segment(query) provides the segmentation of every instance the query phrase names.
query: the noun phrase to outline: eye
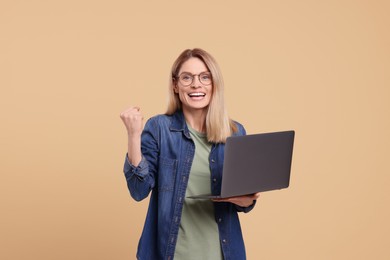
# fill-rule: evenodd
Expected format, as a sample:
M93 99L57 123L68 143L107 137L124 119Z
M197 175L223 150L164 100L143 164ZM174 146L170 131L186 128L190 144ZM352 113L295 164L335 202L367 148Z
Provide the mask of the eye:
M180 74L180 79L184 81L192 81L192 76L188 74L182 74L181 76Z
M208 74L201 74L201 78L204 80L210 80L211 78L212 77Z
M201 74L200 75L200 80L203 84L207 84L206 85L211 83L212 79L211 78L211 74L209 73L203 73Z

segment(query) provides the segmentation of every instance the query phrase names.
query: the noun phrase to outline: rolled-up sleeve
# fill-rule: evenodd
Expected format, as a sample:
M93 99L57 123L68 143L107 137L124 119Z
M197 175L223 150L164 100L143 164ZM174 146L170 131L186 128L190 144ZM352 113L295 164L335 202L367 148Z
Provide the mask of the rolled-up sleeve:
M129 179L133 176L131 175L135 175L141 180L142 180L147 176L148 172L148 164L144 156L142 156L142 160L141 161L137 167L130 163L130 162L128 159L128 155L126 154L124 167L124 171L126 179Z
M152 127L153 123L149 120L145 125L144 130L142 134L141 141L142 159L138 166L132 165L128 159L127 153L126 155L123 169L127 183L128 188L130 193L134 200L140 201L147 197L155 185L155 178L157 161L158 147L155 135L156 127Z
M237 211L238 212L242 212L247 213L251 211L255 206L256 202L256 200L254 200L252 205L251 205L247 207L240 207L242 206L235 205L235 207Z
M143 156L140 163L137 167L131 164L128 159L127 154L126 155L124 166L124 172L126 179L128 188L131 195L136 201L140 201L148 196L149 192L154 186L154 179L149 173L149 168L148 163Z

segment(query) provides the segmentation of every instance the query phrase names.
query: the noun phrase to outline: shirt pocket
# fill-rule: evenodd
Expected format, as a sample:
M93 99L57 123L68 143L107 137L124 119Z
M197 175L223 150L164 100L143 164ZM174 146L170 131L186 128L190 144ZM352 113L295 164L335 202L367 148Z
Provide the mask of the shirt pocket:
M164 157L159 157L158 181L158 190L159 192L168 191L173 191L177 167L177 160Z

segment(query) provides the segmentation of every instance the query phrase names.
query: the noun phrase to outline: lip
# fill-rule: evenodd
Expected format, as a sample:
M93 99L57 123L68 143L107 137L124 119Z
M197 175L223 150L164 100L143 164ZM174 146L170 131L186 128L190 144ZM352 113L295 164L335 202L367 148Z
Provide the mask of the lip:
M188 96L191 98L202 98L206 96L206 93L202 92L190 92L192 93L188 93Z

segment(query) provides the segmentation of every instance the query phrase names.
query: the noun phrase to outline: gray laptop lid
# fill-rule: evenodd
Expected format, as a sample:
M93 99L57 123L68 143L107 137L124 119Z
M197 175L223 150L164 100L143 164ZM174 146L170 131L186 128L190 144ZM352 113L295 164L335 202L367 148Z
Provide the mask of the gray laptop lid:
M278 132L232 137L228 138L226 143L221 193L221 197L228 197L272 190L285 188L289 187L293 147L295 131L285 131L283 132Z
M242 195L285 188L289 187L293 147L295 132L293 131L278 132L257 134L242 136L234 136L227 138L225 149L223 173L222 180L220 197L222 198ZM189 197L192 198L212 198L216 196L209 196L201 195Z

